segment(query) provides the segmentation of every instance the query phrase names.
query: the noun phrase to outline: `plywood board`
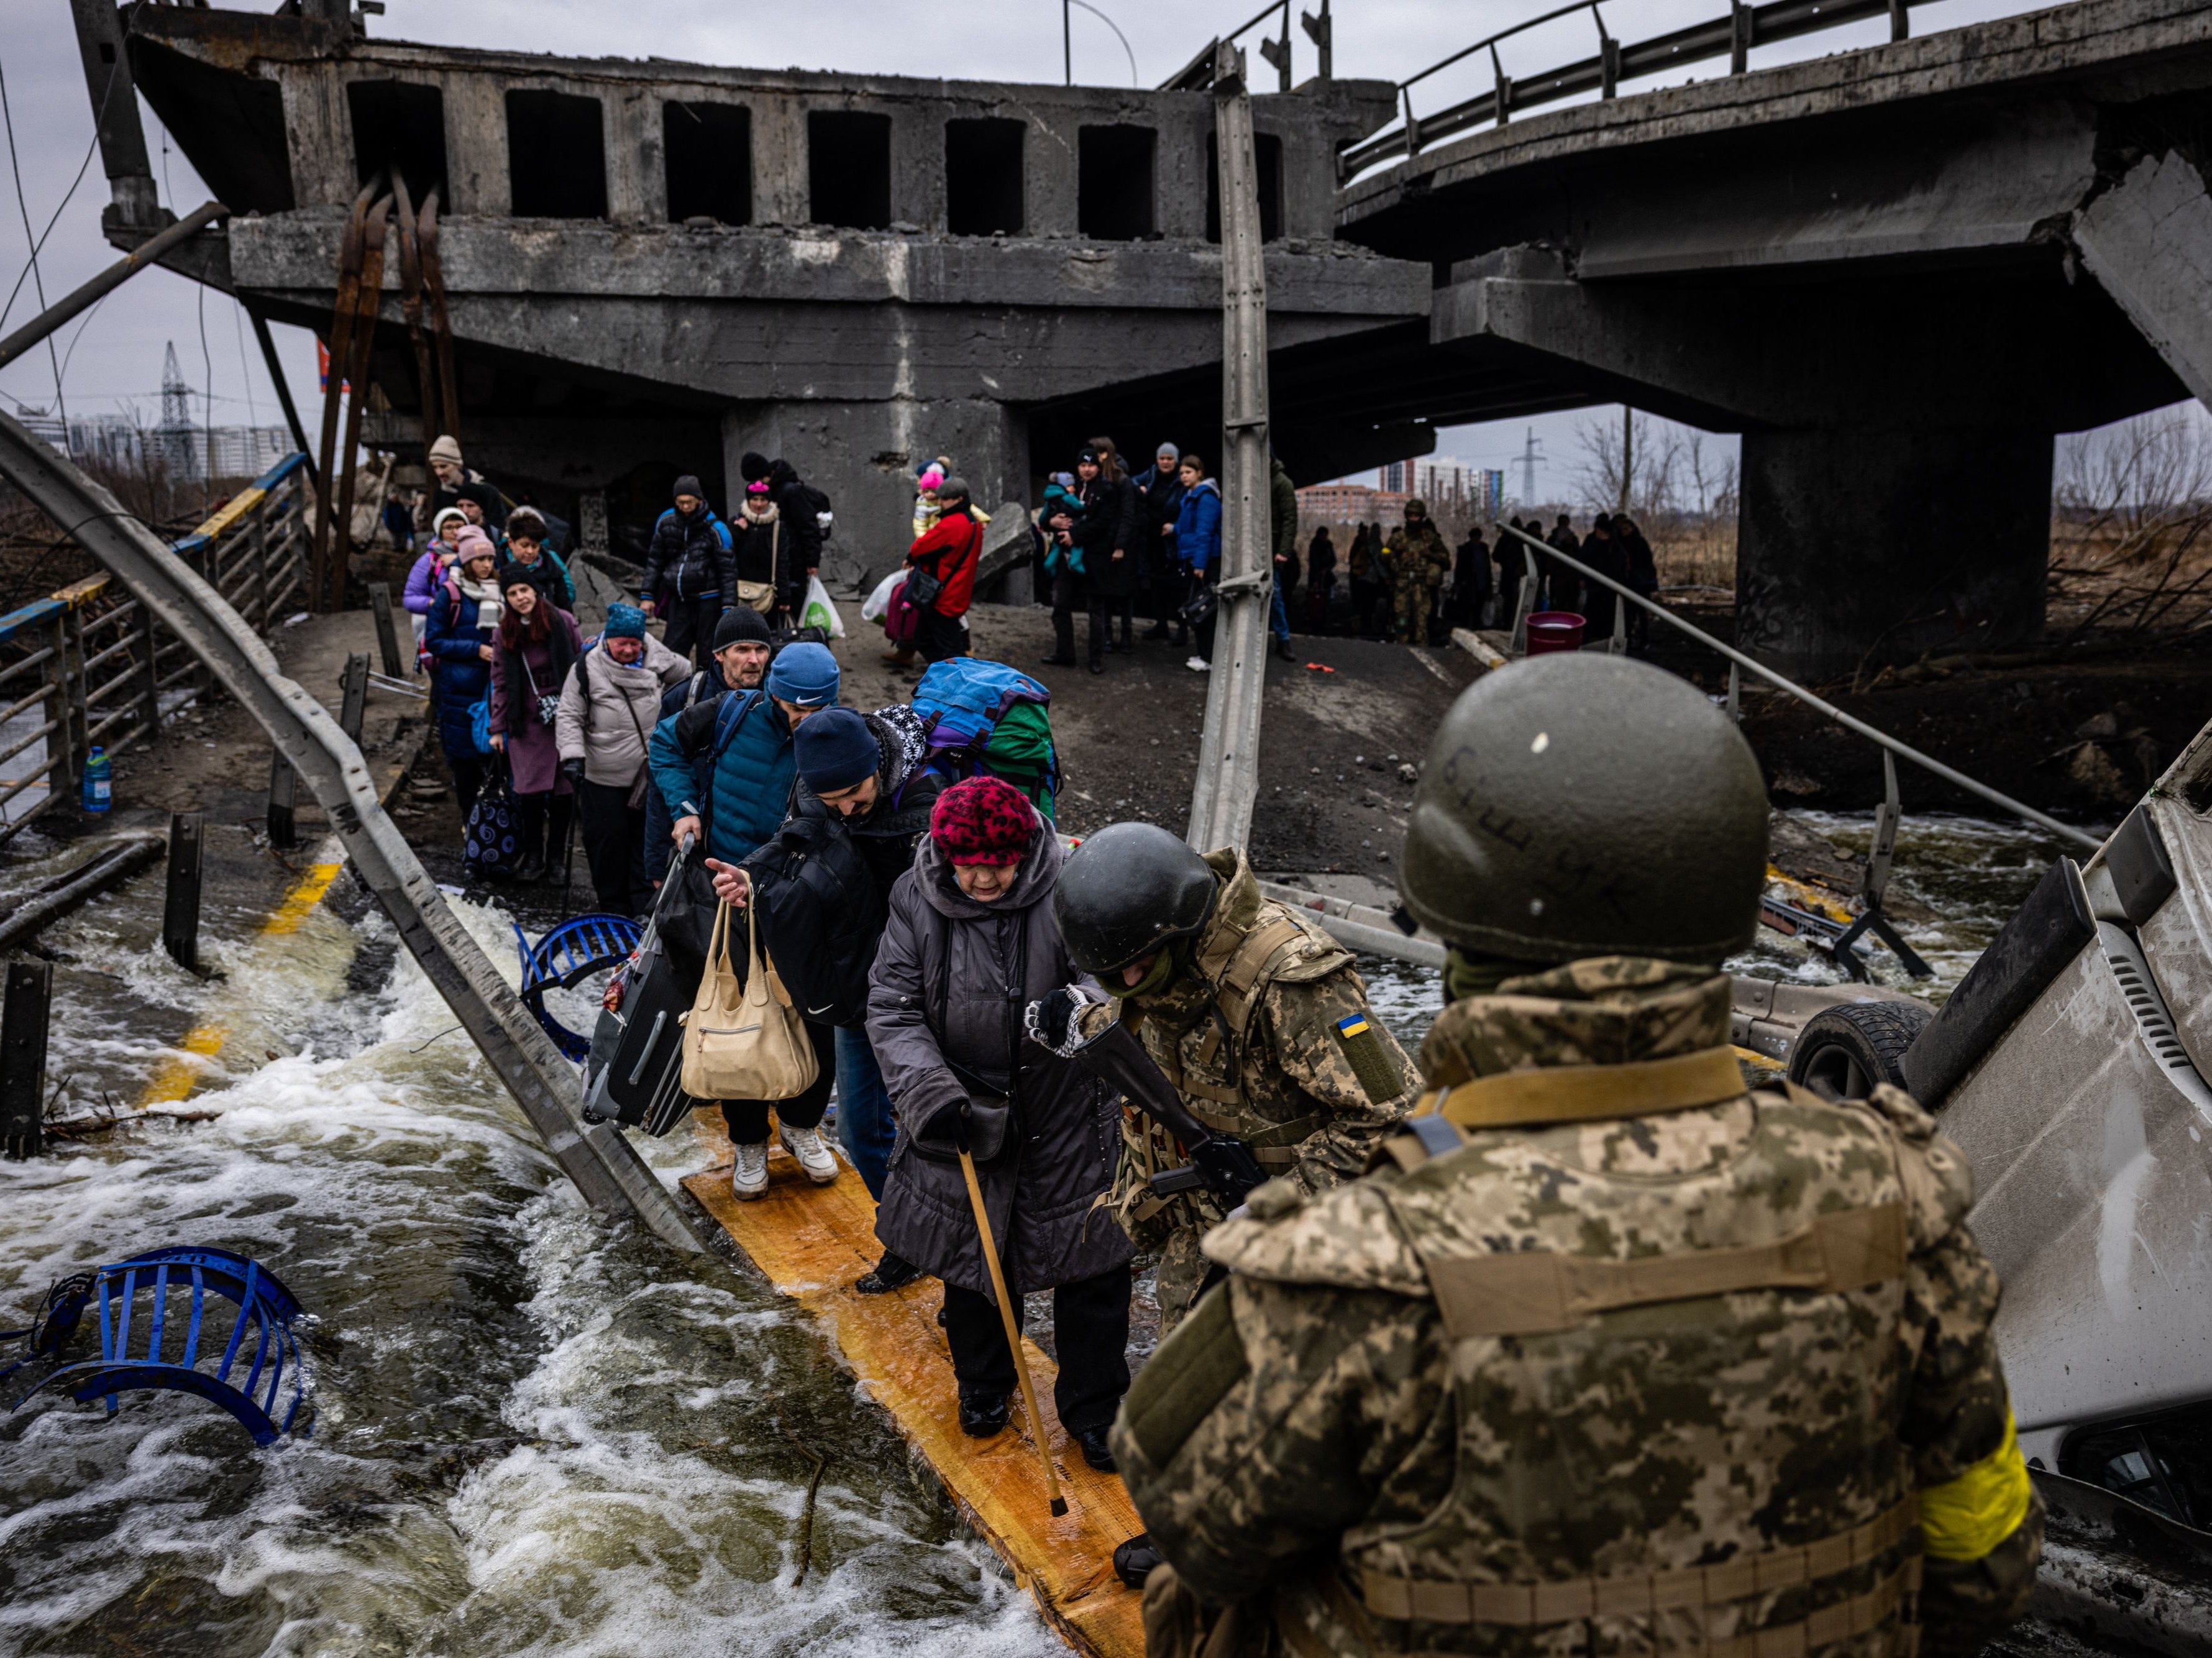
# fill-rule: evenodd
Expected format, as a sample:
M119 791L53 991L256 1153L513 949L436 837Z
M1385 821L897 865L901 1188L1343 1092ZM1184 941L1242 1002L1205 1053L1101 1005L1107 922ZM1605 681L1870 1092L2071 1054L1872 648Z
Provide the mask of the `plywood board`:
M874 1236L875 1204L857 1175L841 1161L839 1179L826 1187L810 1184L778 1141L771 1140L769 1190L759 1199L740 1202L732 1196L726 1163L683 1182L781 1292L797 1300L821 1321L871 1396L888 1410L908 1440L934 1469L966 1519L1006 1562L1050 1623L1078 1652L1103 1658L1142 1658L1140 1595L1122 1584L1111 1569L1112 1549L1143 1528L1118 1476L1091 1470L1057 1421L1050 1396L1055 1366L1030 1341L1024 1344L1045 1421L1041 1425L1069 1507L1066 1516L1052 1517L1033 1440L1017 1394L1012 1427L990 1440L970 1439L958 1427L957 1391L945 1333L934 1321L942 1291L927 1278L887 1295L861 1297L851 1287L882 1253Z

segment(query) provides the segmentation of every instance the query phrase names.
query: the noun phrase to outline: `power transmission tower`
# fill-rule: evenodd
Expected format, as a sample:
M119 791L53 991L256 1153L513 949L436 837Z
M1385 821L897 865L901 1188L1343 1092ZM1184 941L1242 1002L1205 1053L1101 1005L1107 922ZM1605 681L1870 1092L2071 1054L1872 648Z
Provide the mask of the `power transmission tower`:
M1535 505L1534 475L1535 469L1545 459L1540 453L1540 441L1535 438L1532 427L1527 429L1521 461L1523 475L1521 503L1524 509Z
M191 390L182 376L173 341L167 345L161 386L161 422L159 433L159 452L174 482L184 482L198 477L197 445L191 407Z

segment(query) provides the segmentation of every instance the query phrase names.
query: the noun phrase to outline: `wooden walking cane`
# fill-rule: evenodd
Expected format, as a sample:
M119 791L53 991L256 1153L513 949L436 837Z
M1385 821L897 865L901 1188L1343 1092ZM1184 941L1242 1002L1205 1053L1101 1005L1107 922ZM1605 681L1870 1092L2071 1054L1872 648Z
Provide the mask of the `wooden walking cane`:
M1017 1372L1024 1405L1042 1467L1053 1516L1066 1515L1068 1503L1061 1494L1048 1448L1032 1383L972 1157L966 1145L963 1141L957 1148L984 1254Z

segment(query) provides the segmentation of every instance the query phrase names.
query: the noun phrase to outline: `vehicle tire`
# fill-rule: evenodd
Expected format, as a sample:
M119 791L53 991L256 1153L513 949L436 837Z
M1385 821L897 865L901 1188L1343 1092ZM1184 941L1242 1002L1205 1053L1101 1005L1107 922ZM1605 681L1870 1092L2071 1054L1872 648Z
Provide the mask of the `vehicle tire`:
M1934 1015L1934 1010L1923 1003L1886 1000L1839 1004L1825 1009L1805 1023L1791 1049L1787 1072L1788 1079L1832 1100L1865 1097L1879 1082L1905 1087L1900 1062L1905 1053Z

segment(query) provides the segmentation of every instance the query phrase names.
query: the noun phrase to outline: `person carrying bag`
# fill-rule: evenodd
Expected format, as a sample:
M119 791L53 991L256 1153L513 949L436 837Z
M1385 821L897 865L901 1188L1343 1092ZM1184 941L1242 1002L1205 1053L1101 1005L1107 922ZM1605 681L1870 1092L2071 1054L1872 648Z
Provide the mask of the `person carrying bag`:
M746 905L748 952L742 976L733 968L730 950L732 906L726 901L718 906L707 967L690 1011L686 1016L681 1084L684 1092L698 1099L782 1101L801 1096L816 1082L819 1066L802 1021L773 965L760 950L753 908Z

